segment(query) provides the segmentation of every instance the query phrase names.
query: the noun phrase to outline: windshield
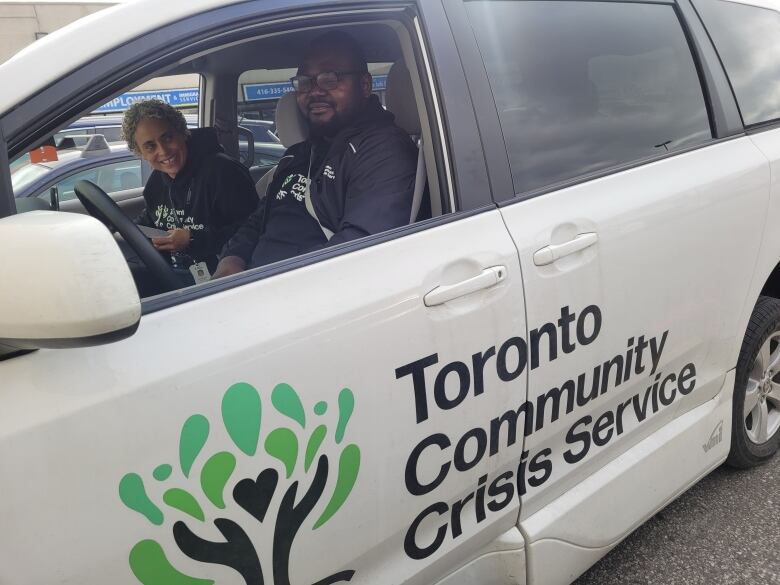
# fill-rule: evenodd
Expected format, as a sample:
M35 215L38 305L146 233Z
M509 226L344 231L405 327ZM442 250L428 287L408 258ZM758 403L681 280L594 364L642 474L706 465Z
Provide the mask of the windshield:
M14 194L17 194L34 181L44 175L50 172L50 169L44 166L36 164L29 164L19 168L11 174L12 187Z

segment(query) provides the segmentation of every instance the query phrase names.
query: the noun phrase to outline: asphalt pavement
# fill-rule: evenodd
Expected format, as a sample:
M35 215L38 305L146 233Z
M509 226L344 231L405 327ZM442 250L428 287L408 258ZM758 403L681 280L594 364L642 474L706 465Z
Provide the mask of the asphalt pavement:
M780 585L780 453L766 464L750 470L735 470L724 466L720 467L643 525L576 581L574 585Z

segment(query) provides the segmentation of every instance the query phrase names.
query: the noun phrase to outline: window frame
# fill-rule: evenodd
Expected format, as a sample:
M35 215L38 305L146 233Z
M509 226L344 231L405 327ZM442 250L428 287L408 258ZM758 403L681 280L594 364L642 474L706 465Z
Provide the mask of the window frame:
M0 219L16 213L16 205L11 182L10 163L8 155L7 146L2 126L0 123Z
M696 19L701 25L707 38L710 42L717 59L720 64L726 78L729 90L734 98L735 104L739 112L740 120L742 123L746 134L752 134L780 127L780 116L772 119L748 124L744 120L741 113L741 108L736 95L736 91L727 72L725 64L720 56L720 52L705 23L701 8L695 5L699 2L705 3L707 0L699 0L695 3L690 0L685 0L690 6L692 17ZM749 4L743 4L749 8L753 8L759 10L771 10L773 9ZM712 0L709 0L710 3L715 4ZM773 11L780 14L780 11Z
M5 131L11 138L3 154L21 152L37 145L56 128L66 126L68 122L141 79L148 77L181 59L257 35L290 28L345 23L355 19L395 19L406 28L412 41L425 97L425 107L429 115L437 171L441 185L451 185L450 198L457 201L458 208L437 217L249 271L216 281L142 300L142 313L147 314L292 270L454 221L495 208L489 197L490 190L484 167L480 170L478 162L484 162L480 145L462 141L454 146L455 139L474 135L476 127L470 98L462 99L466 84L464 72L457 61L443 59L439 69L434 55L451 55L455 49L454 40L441 6L436 3L415 4L377 0L366 0L360 5L351 4L335 5L327 0L304 4L299 0L254 0L249 2L216 9L185 18L143 35L76 69L0 117L0 132ZM464 153L469 165L459 169L455 162L459 152ZM453 174L447 179L440 173L446 168ZM422 27L429 14L432 26ZM433 103L437 99L441 109L434 111ZM442 158L446 152L451 153L444 164ZM96 88L95 79L103 81ZM423 62L426 53L429 67ZM28 120L37 120L33 127Z
M475 35L468 18L465 3L473 0L455 0L446 3L448 17L456 34L458 49L465 66L479 124L482 143L487 157L494 199L499 207L533 198L548 193L703 148L744 135L745 131L724 71L707 34L688 0L589 0L596 2L630 4L653 4L670 6L675 12L690 50L702 91L712 134L712 139L690 147L652 155L577 176L525 192L515 193L508 154L501 127L499 114ZM547 2L556 0L516 0L521 1Z

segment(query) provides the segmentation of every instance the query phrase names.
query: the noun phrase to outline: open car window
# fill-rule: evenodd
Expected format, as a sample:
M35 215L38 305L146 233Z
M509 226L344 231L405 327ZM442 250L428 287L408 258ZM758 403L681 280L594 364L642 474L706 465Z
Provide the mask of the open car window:
M254 161L250 172L253 184L261 179L278 164L289 144L280 144L275 112L278 99L293 90L289 79L296 73L303 46L323 31L301 28L279 35L250 37L245 42L218 47L193 59L181 58L179 63L167 65L162 73L137 83L105 103L93 106L83 117L56 131L61 140L78 139L100 133L106 138L112 148L125 147L121 129L123 113L133 104L149 98L161 100L182 113L190 130L195 130L201 121L212 130L228 156L243 161L248 145L245 136L237 132L239 126L251 131L254 141ZM389 73L395 63L405 70L411 67L415 80L416 91L409 90L408 103L422 103L422 79L416 67L412 37L401 24L377 21L347 27L361 43L371 45L368 67L373 79L372 93L377 97L382 108L389 109L386 97ZM85 213L85 209L76 197L75 184L81 180L91 181L111 198L115 193L141 189L148 182L139 159L79 168L75 173L62 172L56 180L43 183L42 175L48 171L42 169L28 181L41 180L29 195L47 202L55 195L61 203L72 201L64 210ZM445 208L439 192L432 135L427 129L429 139L425 146L425 158L430 159L423 171L418 197L425 199L419 218L427 218ZM140 218L145 203L139 190L134 204L128 204L128 194L119 195L115 202L121 201L124 214L131 219ZM409 147L421 148L420 123L416 123L417 131L411 132L401 127L410 136ZM166 211L157 206L147 210L147 217L163 217ZM253 208L257 206L264 192L255 196L253 187ZM421 107L421 119L427 120L427 115ZM146 226L166 230L171 226Z

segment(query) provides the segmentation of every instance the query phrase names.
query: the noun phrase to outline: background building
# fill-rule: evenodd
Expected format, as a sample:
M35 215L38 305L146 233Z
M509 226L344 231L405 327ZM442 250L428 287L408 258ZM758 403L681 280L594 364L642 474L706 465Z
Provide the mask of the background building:
M19 51L39 38L78 19L103 9L116 3L108 1L87 1L68 3L40 1L34 2L18 2L0 1L0 64Z

